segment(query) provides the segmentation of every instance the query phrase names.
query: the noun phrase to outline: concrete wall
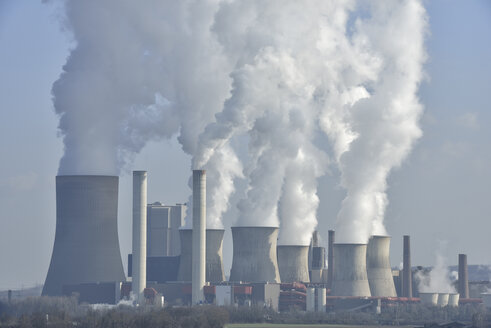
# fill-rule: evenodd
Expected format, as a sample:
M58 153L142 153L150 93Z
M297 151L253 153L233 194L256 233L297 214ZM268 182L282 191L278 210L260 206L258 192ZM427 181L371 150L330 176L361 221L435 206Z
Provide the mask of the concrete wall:
M62 285L96 282L105 282L124 281L125 278L119 246L117 222L118 194L118 176L56 176L56 230L54 246L50 264L42 295L56 296L62 294Z
M280 282L279 272L277 262L277 244L278 228L274 227L232 227L233 247L233 258L230 276L230 281L265 282Z

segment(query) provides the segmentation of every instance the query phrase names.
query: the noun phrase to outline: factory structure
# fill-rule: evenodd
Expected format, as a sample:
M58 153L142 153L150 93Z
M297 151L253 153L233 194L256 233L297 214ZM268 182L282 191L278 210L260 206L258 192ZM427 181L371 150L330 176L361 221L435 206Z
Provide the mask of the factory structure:
M384 307L399 303L421 303L436 306L457 306L464 303L490 302L491 296L483 292L483 296L470 295L466 254L459 254L458 293L418 293L415 281L415 268L411 267L410 236L403 236L403 268L399 270L392 269L389 260L391 238L387 236L371 236L367 244L335 243L335 231L328 232L328 250L319 245L319 233L314 231L310 245L277 245L279 227L261 226L234 226L230 230L206 228L206 171L194 169L192 181L193 191L191 224L185 227L183 223L188 204L165 205L159 202L147 204L147 171L133 171L133 211L132 254L128 254L128 273L124 273L117 231L118 176L77 175L56 177L56 233L52 256L42 295L54 296L78 294L79 302L115 304L126 297L141 305L152 304L161 306L165 304L186 305L211 304L244 306L259 305L279 311L300 310L318 312L355 309L381 311ZM233 258L230 272L225 272L223 262L223 241L225 233L231 233L233 241Z

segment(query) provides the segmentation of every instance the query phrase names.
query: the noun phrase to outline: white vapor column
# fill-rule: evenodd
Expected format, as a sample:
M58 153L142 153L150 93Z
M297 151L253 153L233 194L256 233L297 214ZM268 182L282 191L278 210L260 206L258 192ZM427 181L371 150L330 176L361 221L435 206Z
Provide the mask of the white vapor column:
M132 251L133 260L132 263L132 290L138 301L141 301L143 297L143 291L146 286L146 261L147 251L146 247L147 243L147 224L146 220L147 216L147 171L133 171L133 228Z
M193 213L192 236L192 304L194 305L204 301L204 295L203 286L205 285L206 271L205 262L206 264L206 170L193 170Z

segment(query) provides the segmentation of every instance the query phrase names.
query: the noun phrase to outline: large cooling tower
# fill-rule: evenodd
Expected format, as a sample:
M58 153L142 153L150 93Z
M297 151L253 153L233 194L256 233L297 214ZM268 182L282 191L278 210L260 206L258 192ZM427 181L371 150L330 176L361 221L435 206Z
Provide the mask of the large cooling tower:
M279 245L277 248L277 255L280 278L282 282L309 282L308 261L308 256L309 246L287 245Z
M333 246L333 251L336 262L334 268L332 292L331 295L336 296L371 296L366 267L366 258L367 244L334 244Z
M230 281L264 282L274 282L279 283L280 279L277 261L277 245L278 227L232 227L233 247L233 258L230 276Z
M224 281L223 259L222 254L224 230L222 229L206 229L206 281L211 282L220 282ZM181 252L179 269L178 274L178 281L191 281L192 249L191 250L192 233L192 229L180 229Z
M62 295L62 285L95 282L107 282L124 281L125 277L119 247L117 223L118 193L118 176L70 176L56 176L56 230L54 246L50 265L42 294L51 296Z
M397 297L389 258L390 244L390 237L386 236L372 236L369 241L367 247L367 258L366 256L367 274L370 288L371 296L380 297Z

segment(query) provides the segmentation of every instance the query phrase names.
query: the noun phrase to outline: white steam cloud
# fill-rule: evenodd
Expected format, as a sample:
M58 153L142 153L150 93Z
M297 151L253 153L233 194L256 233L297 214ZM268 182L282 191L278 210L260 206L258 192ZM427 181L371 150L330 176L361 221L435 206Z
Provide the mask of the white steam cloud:
M424 272L420 271L416 273L416 279L418 282L418 288L419 292L440 293L455 293L456 291L451 281L451 274L448 267L447 260L441 253L443 250L439 249L436 254L435 264L429 272Z
M75 45L53 90L55 109L61 118L59 128L65 144L65 153L60 162L59 174L119 174L149 140L169 138L177 134L183 150L193 157L192 168L207 170L208 228L223 227L222 219L235 188L236 179L246 179L247 187L237 206L239 210L238 226L281 226L280 244L308 244L317 223L317 179L325 174L329 163L327 152L331 151L342 176L341 184L348 192L338 217L337 240L345 242L366 242L370 234L384 234L383 219L387 201L387 177L392 169L400 165L421 133L418 123L422 110L416 94L423 72L426 13L419 0L401 0L388 2L356 1L231 0L133 1L126 0L86 1L59 1L65 4L65 27L73 34ZM248 140L247 156L240 158L232 140L240 136ZM331 149L318 143L318 133L327 134Z

